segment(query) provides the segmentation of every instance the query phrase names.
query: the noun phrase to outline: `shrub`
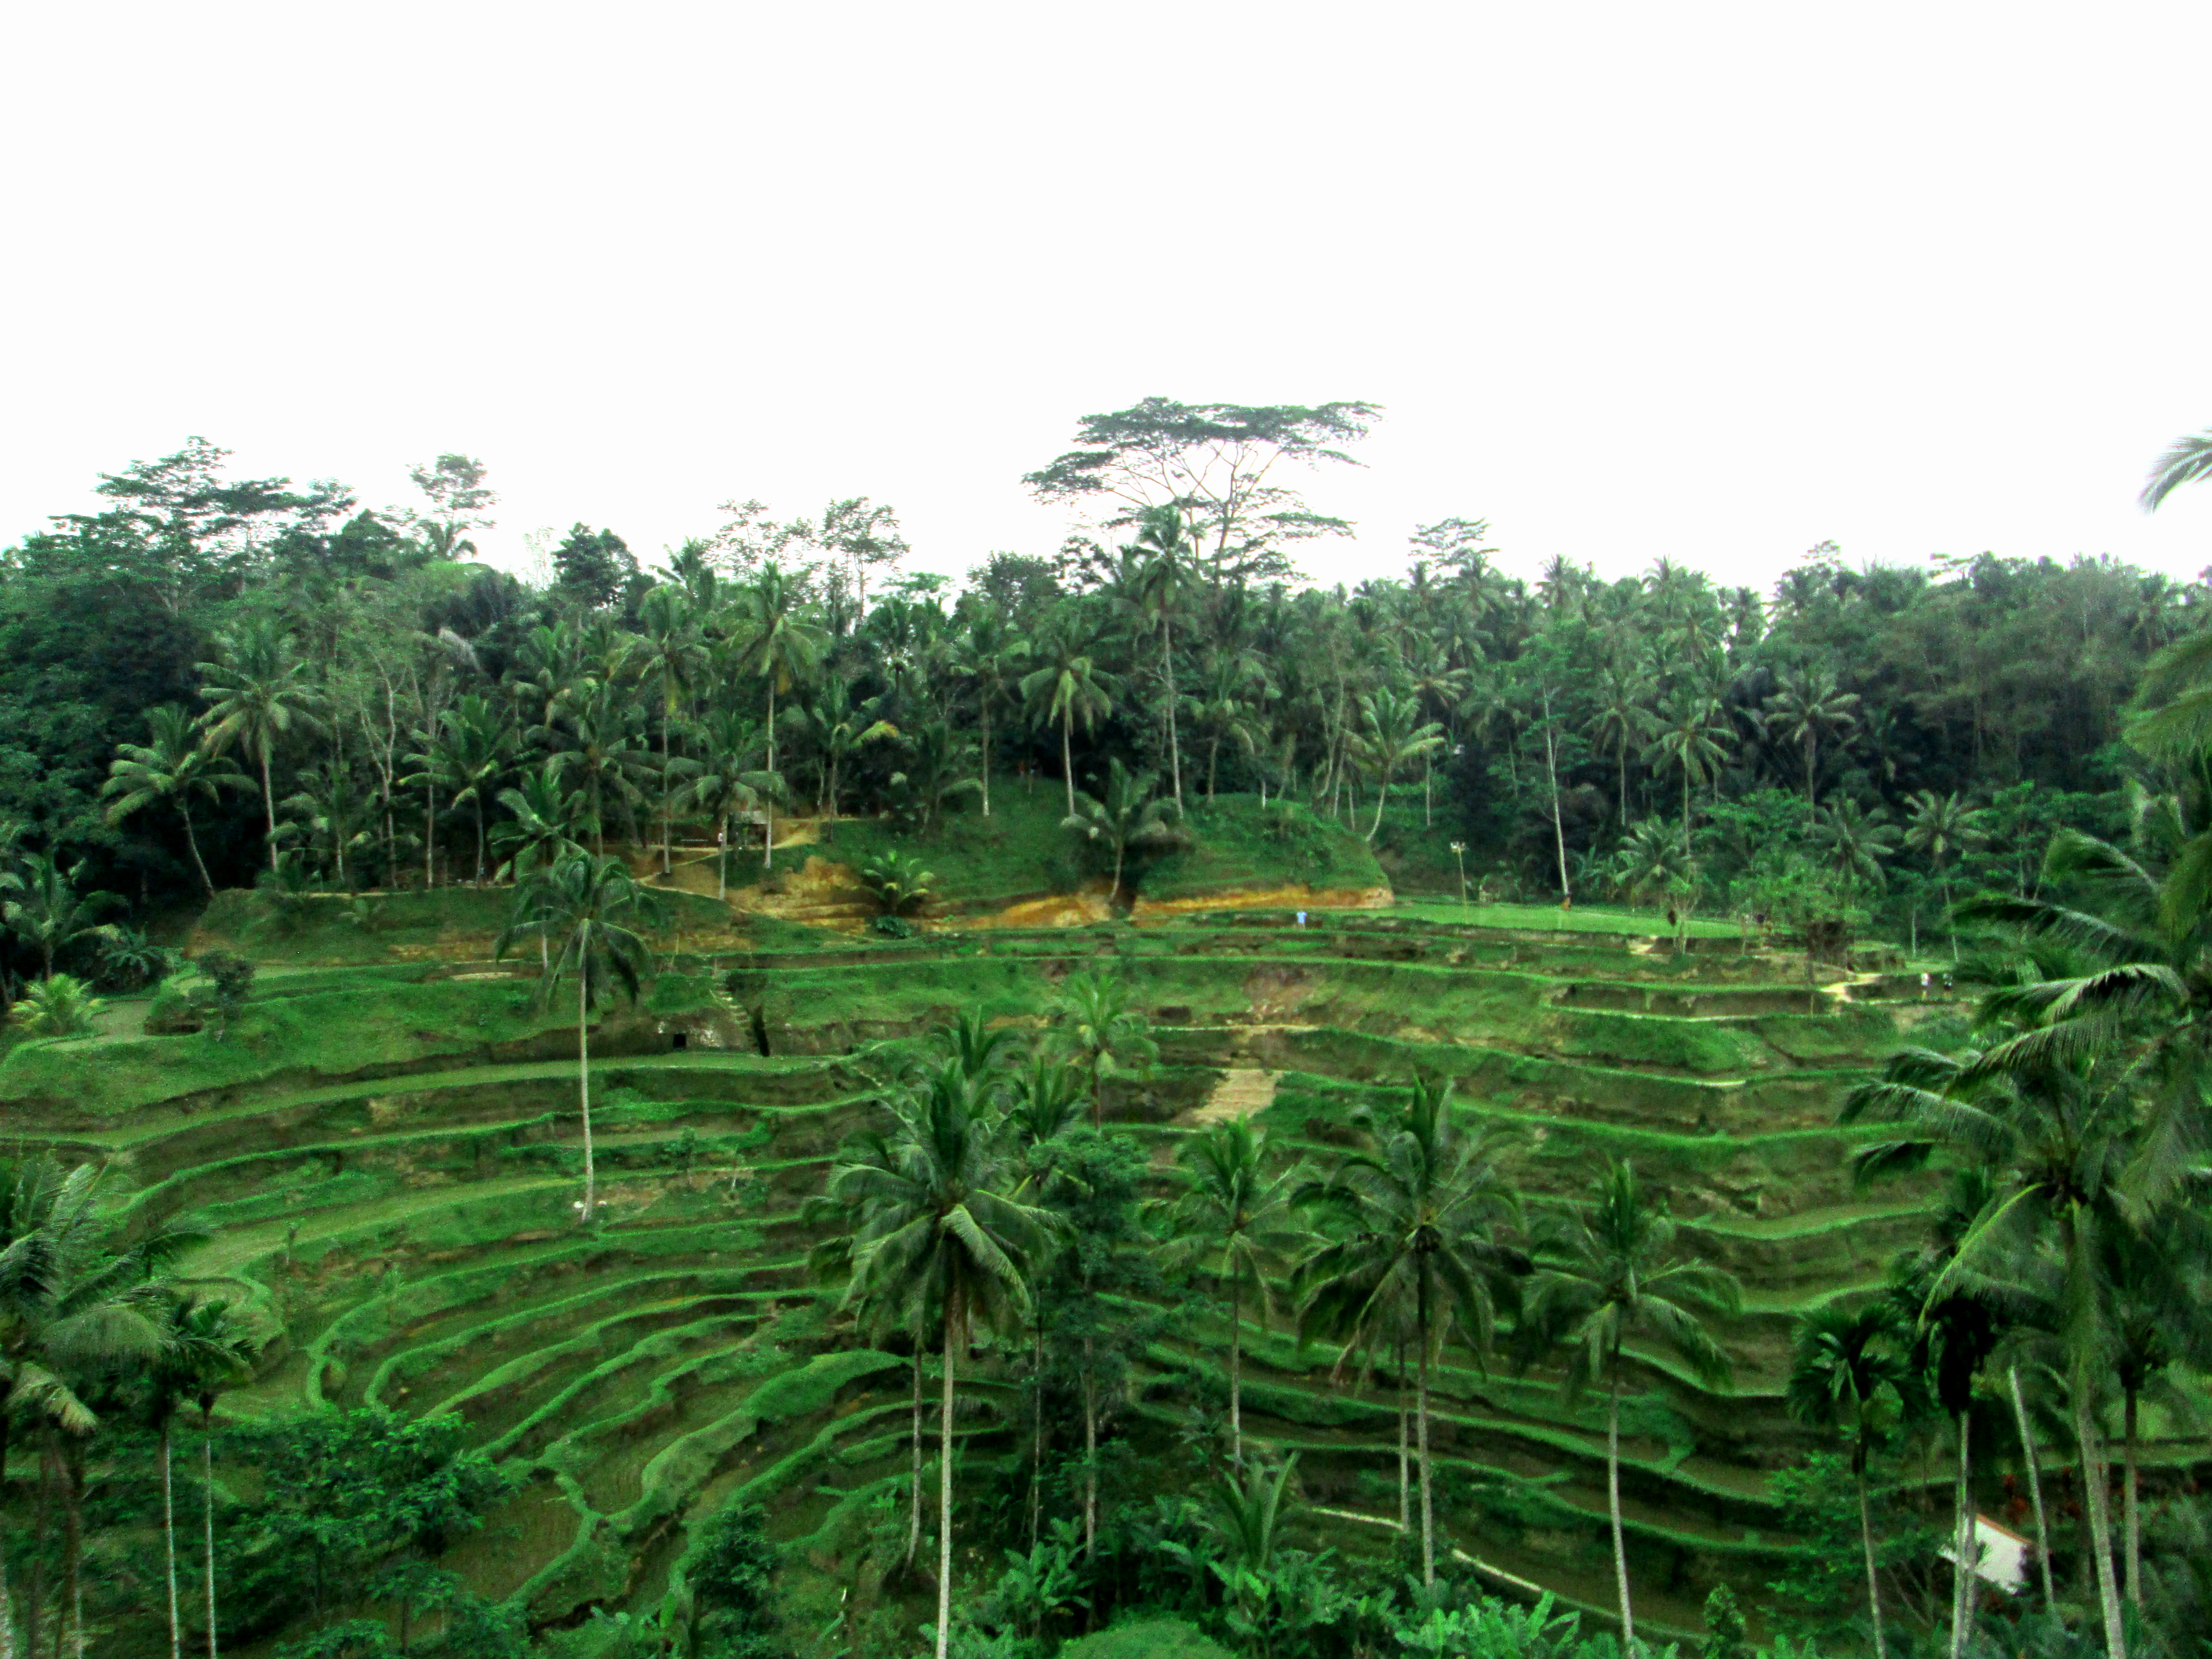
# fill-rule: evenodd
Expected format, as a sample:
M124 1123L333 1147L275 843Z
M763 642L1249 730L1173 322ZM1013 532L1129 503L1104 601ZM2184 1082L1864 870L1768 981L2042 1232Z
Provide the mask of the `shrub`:
M884 916L896 918L920 909L931 897L931 884L937 879L933 872L921 867L918 860L892 849L869 859L861 870L861 880L882 908Z
M65 973L57 973L46 980L30 983L23 998L14 1004L9 1014L10 1022L28 1036L65 1039L92 1035L93 1016L101 1005L81 980Z

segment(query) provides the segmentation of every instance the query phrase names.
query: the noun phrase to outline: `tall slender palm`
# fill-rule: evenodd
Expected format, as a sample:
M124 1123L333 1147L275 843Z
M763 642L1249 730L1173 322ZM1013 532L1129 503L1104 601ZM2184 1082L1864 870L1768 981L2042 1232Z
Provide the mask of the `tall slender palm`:
M1881 860L1895 854L1899 842L1899 829L1888 821L1886 809L1879 805L1867 810L1856 799L1844 799L1819 811L1814 832L1824 847L1826 862L1840 878L1847 891L1858 887L1878 890L1887 880Z
M247 1378L260 1346L258 1337L233 1316L225 1301L200 1302L193 1296L172 1296L160 1316L159 1345L146 1376L147 1405L158 1438L162 1498L167 1607L172 1659L181 1659L182 1643L172 1466L172 1439L175 1416L186 1402L205 1400L210 1411L215 1393L227 1384ZM207 1471L204 1522L210 1558L206 1563L210 1652L214 1653L216 1637L212 1553L212 1468ZM204 1452L211 1463L211 1435L204 1436Z
M986 1081L969 1077L957 1060L945 1063L893 1108L896 1127L886 1138L889 1157L840 1162L830 1175L828 1195L858 1215L845 1305L883 1309L878 1316L909 1328L933 1322L939 1328L943 1351L937 1659L945 1659L951 1619L953 1433L957 1358L978 1330L1018 1328L1030 1302L1030 1265L1055 1224L1048 1212L1015 1196L1019 1178L1006 1137L988 1106Z
M1629 820L1628 761L1630 744L1647 735L1652 722L1650 702L1654 687L1641 665L1626 667L1617 663L1607 668L1599 681L1595 710L1583 728L1599 744L1610 744L1615 750L1617 774L1616 818L1625 826Z
M176 704L161 704L148 711L150 741L147 745L120 744L100 794L111 800L105 815L112 825L154 804L165 802L173 805L182 823L193 863L207 896L213 897L215 890L198 842L191 811L194 798L219 804L222 790L250 791L254 786L227 757L216 753L198 737L192 718Z
M1904 846L1926 857L1937 878L1948 919L1952 902L1951 877L1962 854L1986 841L1985 815L1973 808L1957 791L1942 795L1924 788L1908 798L1908 821L1904 839ZM1958 951L1954 925L1950 928L1954 957Z
M559 758L550 757L522 774L520 784L500 791L496 800L512 817L490 830L491 849L501 860L493 878L523 884L567 855L584 851L575 836L580 802L562 787Z
M1450 1083L1417 1078L1403 1114L1370 1112L1362 1120L1366 1144L1346 1158L1326 1182L1310 1185L1302 1197L1323 1216L1323 1242L1298 1269L1301 1334L1327 1334L1358 1352L1411 1334L1417 1363L1416 1431L1424 1585L1434 1583L1435 1528L1429 1429L1431 1370L1455 1332L1480 1363L1492 1344L1497 1310L1512 1303L1528 1261L1513 1243L1520 1222L1519 1200L1503 1164L1501 1145L1485 1126L1469 1127L1452 1107Z
M737 671L760 678L767 688L766 753L768 771L778 771L776 698L812 678L830 643L828 635L806 606L797 586L773 560L762 566L754 580L739 592L737 607ZM772 864L774 833L771 805L763 852L763 866Z
M1710 1387L1724 1383L1731 1370L1726 1355L1702 1323L1703 1315L1734 1312L1741 1300L1735 1279L1718 1269L1674 1255L1674 1228L1663 1202L1648 1195L1628 1162L1610 1163L1591 1185L1589 1200L1581 1210L1557 1220L1538 1250L1539 1268L1531 1297L1530 1322L1536 1332L1566 1348L1565 1387L1571 1396L1596 1382L1607 1388L1607 1449L1608 1504L1624 1647L1633 1648L1634 1634L1620 1498L1620 1409L1625 1350L1632 1338L1652 1340L1682 1360Z
M309 678L309 665L294 654L290 639L266 619L249 623L224 641L219 661L198 665L203 683L200 695L210 706L198 719L216 753L238 745L257 763L267 818L270 868L276 868L276 802L271 778L272 757L278 744L294 731L310 736L323 729L316 713L325 700Z
M1216 793L1219 755L1225 742L1250 757L1257 755L1268 733L1262 704L1273 690L1267 676L1249 652L1220 650L1209 653L1201 664L1202 672L1197 690L1185 698L1185 706L1207 744L1206 788L1209 801ZM1262 793L1267 786L1262 770Z
M1440 725L1423 720L1419 699L1384 688L1367 700L1364 714L1364 729L1358 741L1362 758L1376 781L1376 814L1365 837L1371 843L1378 833L1390 785L1403 768L1441 748L1445 739Z
M641 743L640 712L621 686L596 683L587 688L565 708L548 736L563 783L572 787L585 809L581 825L591 833L595 852L605 854L606 824L611 810L619 808L634 824L635 805L643 799L638 780L651 775L651 752Z
M1054 1042L1071 1054L1088 1079L1094 1127L1103 1128L1103 1083L1108 1076L1143 1073L1157 1056L1158 1048L1150 1036L1148 1022L1129 1006L1130 987L1121 975L1096 969L1071 975L1061 986L1050 1009Z
M1909 1417L1919 1404L1920 1376L1907 1355L1907 1330L1893 1302L1879 1297L1850 1308L1832 1302L1811 1310L1799 1320L1786 1398L1790 1414L1814 1426L1841 1428L1850 1437L1850 1463L1856 1487L1870 1615L1876 1659L1887 1659L1876 1555L1872 1532L1868 1484L1868 1466L1878 1437L1880 1413L1886 1402Z
M453 707L441 711L433 730L416 734L422 749L408 758L417 772L403 781L426 785L433 814L426 842L426 882L429 877L430 843L434 842L434 804L441 793L449 807L473 805L476 836L476 885L482 886L488 877L486 805L498 780L508 769L514 744L513 727L506 713L480 694L461 696Z
M1081 1079L1072 1065L1034 1053L1026 1069L1017 1072L1011 1084L1006 1123L1024 1175L1020 1192L1040 1199L1060 1184L1054 1179L1054 1148L1081 1117L1084 1095ZM1046 1300L1043 1293L1050 1274L1038 1274L1035 1278L1030 1332L1033 1411L1029 1528L1032 1547L1038 1536L1043 1484L1045 1440L1044 1370Z
M694 602L683 586L662 586L649 592L639 607L640 632L631 647L631 665L642 684L651 690L659 718L662 811L661 861L664 876L672 869L672 817L677 801L676 769L671 744L681 712L708 665L708 654Z
M1088 731L1111 713L1122 688L1120 678L1103 669L1091 653L1091 643L1072 626L1065 624L1039 641L1036 654L1042 664L1018 681L1019 691L1037 724L1058 724L1060 729L1067 815L1074 816L1076 808L1071 737L1078 724Z
M2078 1445L2107 1651L2115 1659L2125 1654L2119 1591L2113 1575L2104 1438L2095 1419L2095 1403L2117 1350L2110 1262L2137 1232L2123 1200L2136 1116L2138 1064L2124 1053L2052 1043L2046 1027L1956 1056L1911 1049L1893 1059L1881 1080L1859 1086L1848 1097L1841 1120L1886 1121L1898 1126L1897 1138L1862 1147L1853 1162L1863 1176L1915 1169L1945 1148L1988 1172L1987 1199L1928 1282L1922 1305L1931 1308L1955 1290L2009 1285L2045 1253L2053 1264L2051 1323L2063 1358ZM2149 1184L2161 1187L2179 1178L2167 1173Z
M496 960L520 939L538 939L554 946L552 958L540 981L539 1000L548 1006L562 978L573 978L576 987L580 1105L584 1157L584 1198L577 1208L586 1225L595 1220L598 1208L590 1100L589 1024L592 1005L616 988L634 1001L653 969L653 949L637 928L657 921L653 899L619 859L577 854L562 858L519 894L515 916L494 943Z
M1681 837L1685 856L1691 852L1691 791L1715 776L1729 754L1727 745L1735 733L1721 716L1717 703L1707 695L1685 689L1672 693L1661 706L1648 729L1650 734L1644 756L1647 764L1668 763L1681 774Z
M1005 618L990 611L979 609L968 617L966 630L953 641L951 659L956 671L967 682L975 696L981 739L981 815L991 817L989 792L994 761L994 717L999 707L1018 682L1028 650L1027 642L1015 634Z
M1766 699L1766 725L1786 739L1801 744L1804 756L1808 804L1815 804L1819 748L1824 739L1841 739L1858 726L1859 695L1841 690L1832 668L1799 672L1784 682L1780 690Z
M1241 1366L1243 1312L1248 1295L1259 1311L1263 1330L1274 1301L1268 1275L1286 1267L1311 1237L1298 1219L1293 1203L1304 1182L1303 1170L1270 1169L1266 1138L1247 1118L1218 1122L1188 1137L1176 1152L1180 1190L1165 1210L1171 1239L1167 1254L1169 1261L1198 1267L1224 1285L1227 1293L1230 1341L1229 1395L1232 1460L1242 1465Z
M1179 700L1174 666L1174 622L1184 602L1185 574L1195 557L1182 512L1173 504L1148 507L1141 516L1134 549L1144 557L1131 596L1138 613L1158 631L1161 646L1161 672L1172 796L1179 811L1182 805L1177 706Z
M765 739L757 723L732 711L710 711L699 725L702 746L698 771L686 789L690 807L707 815L716 824L718 897L726 901L731 821L739 813L751 813L782 792L781 775L752 763L765 755Z

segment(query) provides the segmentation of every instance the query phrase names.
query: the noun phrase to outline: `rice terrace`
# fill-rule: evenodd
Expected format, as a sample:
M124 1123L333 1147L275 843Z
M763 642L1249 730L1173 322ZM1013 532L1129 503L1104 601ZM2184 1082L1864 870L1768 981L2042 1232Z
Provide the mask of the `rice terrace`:
M751 505L647 570L614 532L576 526L536 585L466 556L491 498L480 462L441 456L404 514L233 477L203 444L104 479L112 514L65 521L9 553L7 674L78 675L72 716L19 741L42 784L9 809L0 1255L0 1656L960 1656L973 1659L2006 1653L2185 1653L2204 1627L2202 1171L2204 592L2104 562L1855 570L1819 549L1763 596L1667 565L1614 581L1559 563L1533 584L1502 574L1476 521L1423 526L1405 577L1311 587L1236 493L1159 503L1055 560L994 555L961 586L902 568L896 519L859 499L781 525ZM1366 404L1259 409L1154 401L1088 422L1031 489L1075 496L1180 434L1320 464L1376 416ZM2100 642L2072 667L2029 647L2059 617Z

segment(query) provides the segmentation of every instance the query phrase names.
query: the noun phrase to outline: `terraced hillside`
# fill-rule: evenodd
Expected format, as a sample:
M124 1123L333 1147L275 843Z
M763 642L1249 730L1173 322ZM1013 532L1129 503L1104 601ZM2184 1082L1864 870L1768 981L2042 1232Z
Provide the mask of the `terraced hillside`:
M851 1576L842 1565L906 1480L910 1360L858 1345L802 1270L811 1236L799 1217L843 1135L867 1122L891 1049L967 1007L1028 1026L1060 977L1099 957L1119 962L1162 1045L1155 1074L1112 1086L1108 1115L1169 1162L1177 1139L1211 1117L1244 1114L1325 1161L1362 1104L1403 1089L1416 1068L1451 1076L1468 1108L1517 1132L1526 1188L1540 1205L1571 1202L1604 1154L1622 1154L1671 1196L1693 1248L1744 1277L1748 1307L1723 1334L1738 1367L1732 1391L1716 1395L1658 1359L1641 1360L1623 1471L1638 1592L1655 1626L1691 1629L1711 1583L1761 1584L1789 1549L1766 1477L1806 1444L1780 1409L1790 1316L1817 1300L1869 1282L1917 1224L1913 1189L1855 1198L1832 1116L1841 1091L1941 1009L1892 999L1876 977L1807 988L1799 967L1708 939L1681 956L1644 937L1545 933L1346 911L1297 928L1283 911L1071 930L994 930L677 956L642 1007L608 1018L592 1039L602 1214L580 1226L574 1032L533 1007L534 966L416 960L267 975L239 1030L28 1046L0 1061L0 1105L17 1136L118 1167L137 1224L191 1218L215 1229L186 1276L258 1307L283 1334L258 1380L224 1409L263 1415L368 1402L465 1418L471 1438L527 1476L517 1493L446 1563L546 1626L657 1599L692 1518L736 1496L769 1503L774 1535L794 1546L787 1585L793 1628L832 1630ZM1552 1376L1479 1375L1463 1362L1443 1374L1436 1435L1450 1540L1499 1581L1535 1582L1601 1610L1608 1596L1601 1416L1563 1401ZM1334 1358L1253 1323L1246 1330L1245 1431L1301 1455L1314 1526L1346 1553L1395 1547L1397 1396L1331 1383ZM1177 1299L1148 1355L1123 1431L1166 1439L1222 1384L1223 1316L1200 1297ZM1016 1384L1000 1357L980 1354L962 1428L963 1478L980 1494L1020 1461Z

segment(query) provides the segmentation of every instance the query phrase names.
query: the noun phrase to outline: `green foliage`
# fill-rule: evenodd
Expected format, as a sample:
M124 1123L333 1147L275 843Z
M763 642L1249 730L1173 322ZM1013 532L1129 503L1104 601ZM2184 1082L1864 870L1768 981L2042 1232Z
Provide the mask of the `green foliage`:
M764 1512L757 1504L730 1504L716 1512L693 1532L691 1542L678 1569L683 1591L692 1605L689 1629L697 1638L700 1659L776 1659L788 1649L777 1637L777 1621L772 1609L773 1580L779 1564L778 1552L764 1534Z
M70 975L58 973L49 978L32 982L9 1011L9 1024L27 1036L43 1038L70 1038L92 1035L94 1016L102 1004L82 981Z
M937 879L933 872L921 867L920 861L894 848L872 857L861 866L861 878L888 918L901 918L927 904L932 896L931 884Z

